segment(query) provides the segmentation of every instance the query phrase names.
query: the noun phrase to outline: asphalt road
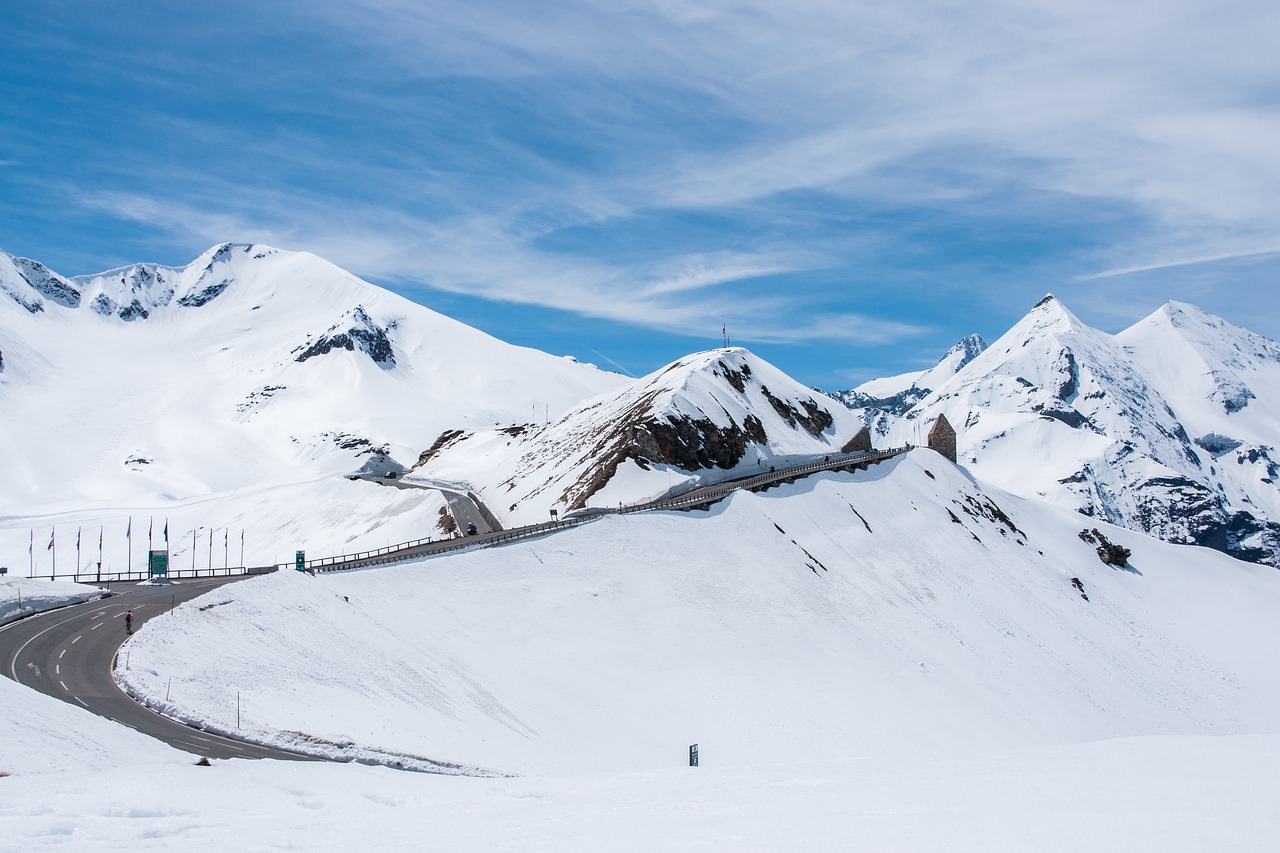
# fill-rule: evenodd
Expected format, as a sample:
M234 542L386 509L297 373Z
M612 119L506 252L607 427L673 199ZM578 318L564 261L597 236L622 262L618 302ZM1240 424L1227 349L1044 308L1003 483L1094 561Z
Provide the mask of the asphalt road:
M178 582L162 586L140 586L134 583L114 584L109 598L42 613L0 628L0 660L4 675L41 692L114 720L190 753L211 758L269 758L285 760L321 760L314 757L231 739L176 722L136 703L117 686L111 674L115 655L127 656L127 647L120 649L128 638L123 617L126 611L133 610L135 634L150 617L238 578L216 578Z
M360 475L356 478L382 485L407 490L415 489L439 492L445 497L451 514L459 532L464 532L470 524L474 524L478 533L484 534L498 531L502 529L492 514L485 508L477 504L471 495L439 485L410 482L371 475Z

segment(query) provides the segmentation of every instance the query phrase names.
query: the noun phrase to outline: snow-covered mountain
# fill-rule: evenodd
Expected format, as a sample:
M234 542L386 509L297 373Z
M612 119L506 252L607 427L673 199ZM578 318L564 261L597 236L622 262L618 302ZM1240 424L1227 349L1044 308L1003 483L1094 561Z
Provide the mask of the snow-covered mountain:
M420 459L408 481L462 482L481 495L504 524L544 521L553 507L560 512L648 500L693 482L709 482L785 464L788 457L835 453L847 449L862 425L847 409L816 393L743 348L727 348L692 354L619 388L585 401L551 423L475 432L448 430Z
M430 492L398 493L342 478L355 470L403 470L446 427L476 428L527 421L531 410L559 415L584 398L620 386L624 378L575 361L507 344L366 282L311 254L286 252L263 246L225 244L212 248L183 268L141 263L90 276L65 278L37 262L0 253L0 470L0 515L11 520L0 539L12 565L25 565L30 527L69 525L105 528L110 565L124 564L124 537L130 514L170 518L174 559L182 565L217 527L220 565L228 530L249 529L247 562L270 562L307 542L321 550L423 537L442 498ZM58 553L62 571L69 567L64 538ZM253 552L268 542L278 542L276 553Z
M960 459L980 477L1018 494L1044 498L1087 514L1174 542L1209 545L1241 558L1280 566L1280 489L1274 442L1280 428L1280 345L1190 306L1172 302L1116 336L1086 326L1055 298L1049 295L1003 336L948 376L951 354L930 378L946 377L904 410L880 392L894 386L874 382L844 395L881 439L921 443L931 422L941 413L957 428Z
M862 410L873 409L886 415L903 415L935 388L945 383L986 348L986 344L979 334L970 334L955 344L933 368L869 381L855 389L831 393L849 408Z

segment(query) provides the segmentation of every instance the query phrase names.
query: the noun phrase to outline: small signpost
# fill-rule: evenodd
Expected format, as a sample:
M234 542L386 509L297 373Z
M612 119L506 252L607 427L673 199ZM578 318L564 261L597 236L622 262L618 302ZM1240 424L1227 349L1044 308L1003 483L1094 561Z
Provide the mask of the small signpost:
M169 552L166 550L149 550L148 567L148 573L150 578L162 577L166 577L169 561Z
M694 767L699 766L699 757L698 744L692 744L689 748L689 766Z
M305 572L305 552L299 549L295 554L295 570L301 572Z
M553 507L550 511L550 516L553 524L558 523L558 510Z

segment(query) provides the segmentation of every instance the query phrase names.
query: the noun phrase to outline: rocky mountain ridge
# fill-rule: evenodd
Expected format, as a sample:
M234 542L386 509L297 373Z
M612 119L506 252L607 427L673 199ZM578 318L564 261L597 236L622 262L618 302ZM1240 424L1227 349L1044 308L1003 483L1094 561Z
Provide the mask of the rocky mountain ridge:
M754 354L740 348L726 348L689 355L614 391L589 399L551 423L477 432L451 430L423 455L409 479L465 481L476 486L494 510L511 522L544 520L552 507L566 513L592 505L641 502L689 484L729 478L734 472L755 473L793 457L835 453L848 448L861 429L856 418L838 404L806 388Z
M1274 441L1280 422L1280 345L1186 304L1170 303L1116 336L1086 326L1057 299L1048 295L998 340L952 371L953 354L929 374L945 379L925 393L913 384L899 397L876 397L892 380L881 380L836 396L851 406L880 440L920 442L929 423L941 413L957 428L960 460L978 476L1016 493L1043 498L1112 523L1143 531L1171 542L1211 546L1240 558L1280 566L1280 501Z

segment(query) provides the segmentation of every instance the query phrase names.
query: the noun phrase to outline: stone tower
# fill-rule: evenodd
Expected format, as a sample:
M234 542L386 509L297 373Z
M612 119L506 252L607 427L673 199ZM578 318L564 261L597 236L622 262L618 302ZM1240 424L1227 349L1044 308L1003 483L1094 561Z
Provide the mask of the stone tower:
M928 435L927 443L929 448L934 449L955 464L957 460L957 436L956 432L944 415L939 414Z

